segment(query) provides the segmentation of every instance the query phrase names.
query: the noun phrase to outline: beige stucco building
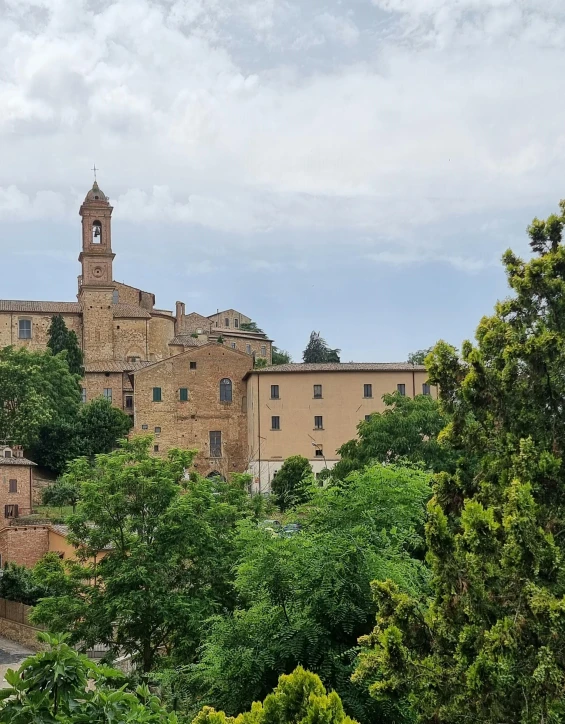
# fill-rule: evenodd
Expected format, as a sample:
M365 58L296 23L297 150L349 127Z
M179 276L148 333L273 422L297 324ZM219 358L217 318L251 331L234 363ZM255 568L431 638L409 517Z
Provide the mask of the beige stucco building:
M337 450L347 441L356 437L358 424L373 413L382 411L385 407L381 397L385 394L395 392L412 397L419 394L429 394L437 398L437 390L427 384L427 374L424 367L405 364L369 363L326 364L288 364L249 371L247 375L247 410L249 457L249 469L253 476L255 489L264 492L269 490L272 477L289 455L301 455L309 459L315 473L326 467L331 468L338 460Z

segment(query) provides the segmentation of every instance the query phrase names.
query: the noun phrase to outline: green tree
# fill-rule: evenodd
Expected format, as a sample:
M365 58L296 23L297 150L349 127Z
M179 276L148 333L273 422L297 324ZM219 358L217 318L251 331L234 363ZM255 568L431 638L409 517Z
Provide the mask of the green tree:
M360 422L358 426L358 437L345 443L338 451L341 459L332 470L332 478L344 480L351 471L362 469L365 465L375 462L385 463L407 461L411 463L421 463L427 468L436 472L452 470L455 464L456 456L452 448L439 442L438 436L447 424L450 418L440 407L439 403L428 395L419 395L414 398L402 396L395 392L382 397L387 408L381 413L376 412L371 415L369 420Z
M408 357L408 363L416 365L424 365L427 356L429 355L433 348L432 347L424 349L418 350L409 354Z
M405 591L416 593L426 586L427 576L424 566L413 555L421 546L426 502L430 495L429 475L417 470L376 466L353 476L349 486L315 491L313 498L300 512L303 531L288 538L270 535L263 529L243 527L239 539L240 555L235 582L240 604L234 613L215 617L210 624L199 663L184 672L186 698L207 703L234 715L268 693L281 673L288 673L300 663L320 676L325 686L336 690L350 713L362 722L410 722L406 704L388 706L372 701L367 691L351 682L357 637L370 631L376 608L371 595L370 581L374 578L391 578Z
M69 331L63 318L60 314L52 317L51 323L48 332L48 339L47 346L52 352L55 355L66 352L66 357L67 363L72 374L76 374L82 377L84 373L83 362L83 355L79 345L77 336L74 331Z
M302 503L308 499L313 480L312 469L307 458L297 455L286 459L281 467L274 475L271 486L272 493L276 503L282 512Z
M345 712L339 695L333 691L328 694L318 676L299 666L290 675L281 675L274 691L266 697L263 703L255 702L249 712L244 712L235 718L229 717L223 712L207 707L202 710L193 721L193 724L321 724L357 724Z
M72 421L77 412L80 401L80 394L76 376L70 373L66 362L62 357L54 356L50 352L30 352L25 349L17 349L8 347L0 350L0 440L5 440L29 448L37 441L43 428L50 425L62 424Z
M329 363L340 362L340 349L330 349L326 342L321 336L319 332L312 331L309 341L303 353L303 359L304 363Z
M0 691L0 723L7 724L107 724L113 722L128 722L132 724L178 724L176 714L167 713L146 686L138 686L134 692L125 691L126 680L120 672L96 664L70 647L63 636L58 637L40 632L39 639L49 648L26 659L21 665L17 672L9 669L5 676L8 686Z
M494 315L481 319L474 344L464 343L460 355L448 343L438 343L427 363L431 382L440 386L442 407L453 418L441 435L459 454L456 472L436 475L427 528L428 559L433 571L433 594L429 600L408 597L389 582L376 583L375 594L379 609L375 631L367 638L356 679L365 681L376 698L410 697L421 722L520 722L524 724L564 721L563 689L565 685L565 568L565 508L563 501L565 478L562 456L565 449L565 411L561 402L565 394L565 250L560 243L563 217L550 217L545 223L535 220L529 230L533 249L542 255L526 262L507 250L503 258L512 296L496 305Z
M257 324L253 321L249 322L244 322L240 324L240 330L252 332L258 334L265 334L263 330L257 326Z
M43 489L42 494L42 501L44 505L57 507L72 506L73 514L76 512L76 505L80 497L80 484L75 480L60 478L53 484Z
M260 369L264 368L268 366L267 360L264 358L256 358L258 357L254 358L254 368L256 369Z
M275 365L287 364L292 362L291 356L287 351L282 350L275 346L272 346L272 364Z
M231 568L235 559L234 539L237 521L247 512L248 498L242 480L234 484L197 478L185 481L185 471L190 465L195 451L170 451L167 460L149 455L150 438L136 438L116 451L97 456L93 465L84 457L72 462L62 480L71 485L80 484L80 497L76 515L69 519L69 540L77 545L82 564L67 563L69 594L41 600L34 611L35 620L48 626L51 630L70 632L72 642L87 646L99 643L107 644L114 655L120 651L129 653L144 672L151 671L163 651L190 662L199 643L204 620L217 611L232 606ZM93 563L100 551L105 551L104 557Z

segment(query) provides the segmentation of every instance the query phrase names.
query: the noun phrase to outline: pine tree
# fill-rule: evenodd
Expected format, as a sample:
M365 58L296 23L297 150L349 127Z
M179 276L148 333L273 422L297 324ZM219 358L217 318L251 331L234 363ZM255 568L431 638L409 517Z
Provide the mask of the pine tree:
M48 340L47 345L54 355L64 352L68 353L66 357L70 372L78 375L82 377L84 373L83 364L83 354L79 345L77 336L74 331L69 331L63 318L60 314L52 317L51 323L48 332Z
M304 363L323 363L340 362L339 349L330 349L326 342L321 336L319 332L312 331L309 341L303 353L303 359Z

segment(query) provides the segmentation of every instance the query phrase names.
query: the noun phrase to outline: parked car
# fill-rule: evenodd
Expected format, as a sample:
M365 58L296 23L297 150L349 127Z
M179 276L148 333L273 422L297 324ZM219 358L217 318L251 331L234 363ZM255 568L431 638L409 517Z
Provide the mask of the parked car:
M288 537L297 534L301 531L301 525L296 523L292 523L284 526L282 530L282 536Z

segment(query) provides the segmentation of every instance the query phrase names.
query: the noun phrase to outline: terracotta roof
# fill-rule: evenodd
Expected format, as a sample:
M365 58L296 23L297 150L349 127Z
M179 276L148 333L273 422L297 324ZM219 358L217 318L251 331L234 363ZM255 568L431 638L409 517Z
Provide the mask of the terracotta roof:
M206 341L195 338L190 335L182 335L182 334L174 337L168 344L175 345L181 345L185 347L196 347L201 346L207 343Z
M146 361L133 362L123 361L92 361L84 365L85 372L90 373L102 372L119 373L136 371L152 364L154 362Z
M37 466L34 462L22 457L23 458L12 457L10 458L0 457L0 466L5 465L28 466Z
M274 373L279 372L283 373L292 372L298 373L303 372L382 372L390 371L407 372L425 372L426 368L422 365L414 365L407 363L351 363L293 363L278 365L255 369L247 374L256 373Z
M146 310L140 307L134 305L121 303L117 303L113 305L113 318L151 318L151 314Z
M69 313L73 313L77 314L81 313L81 306L76 302L50 302L36 301L14 300L0 300L0 311L13 312L46 313L50 314Z

